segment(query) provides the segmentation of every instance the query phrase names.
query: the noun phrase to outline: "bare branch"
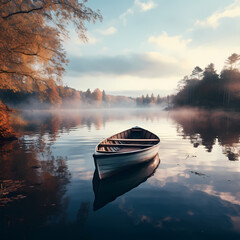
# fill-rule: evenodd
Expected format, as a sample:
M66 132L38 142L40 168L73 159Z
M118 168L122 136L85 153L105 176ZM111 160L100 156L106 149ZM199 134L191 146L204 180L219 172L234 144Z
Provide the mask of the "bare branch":
M35 8L25 11L20 11L11 13L6 16L2 17L2 18L6 20L8 18L15 15L22 14L26 14L36 11L42 10L44 7L38 7L40 8Z

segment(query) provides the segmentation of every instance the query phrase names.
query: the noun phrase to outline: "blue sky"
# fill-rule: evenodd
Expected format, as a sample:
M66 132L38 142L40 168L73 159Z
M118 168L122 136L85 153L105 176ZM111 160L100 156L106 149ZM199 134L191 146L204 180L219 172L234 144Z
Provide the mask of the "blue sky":
M190 74L193 68L197 65L204 69L210 62L214 63L219 73L223 67L225 61L233 52L240 53L240 0L205 0L199 1L181 0L123 0L119 1L105 0L89 0L87 5L94 10L100 9L104 21L86 25L88 29L87 35L89 39L88 43L83 43L78 38L76 33L70 28L70 39L65 42L65 47L70 61L64 79L65 84L80 90L100 88L109 93L128 95L139 95L154 92L163 95L175 92L177 83L184 75Z

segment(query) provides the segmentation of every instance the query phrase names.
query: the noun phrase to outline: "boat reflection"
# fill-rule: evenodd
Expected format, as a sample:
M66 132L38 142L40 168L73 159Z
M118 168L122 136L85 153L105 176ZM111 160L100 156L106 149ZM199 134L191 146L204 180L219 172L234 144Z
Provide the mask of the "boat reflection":
M157 154L154 158L149 161L133 167L132 168L108 178L100 180L98 176L97 170L95 170L93 180L93 189L95 196L93 207L94 210L97 210L103 207L110 202L114 201L118 197L129 191L144 182L150 177L152 176L160 163L159 155Z

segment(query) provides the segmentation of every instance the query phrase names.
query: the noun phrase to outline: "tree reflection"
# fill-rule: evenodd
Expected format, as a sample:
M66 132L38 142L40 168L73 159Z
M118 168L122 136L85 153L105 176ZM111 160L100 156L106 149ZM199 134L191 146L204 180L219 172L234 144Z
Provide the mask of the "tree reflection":
M184 138L189 138L194 147L201 145L205 146L208 152L211 152L213 147L216 143L216 140L223 148L223 153L227 156L229 160L234 161L238 160L239 156L240 148L239 140L240 132L240 115L236 113L218 112L212 112L194 109L184 109L186 110L176 111L171 113L172 118L177 122L177 130L180 135Z
M19 238L20 236L24 239L29 238L28 234L35 232L41 226L51 219L60 217L66 209L66 202L63 197L66 190L66 186L69 182L71 177L66 163L67 158L53 156L51 150L50 146L46 144L42 134L39 134L37 139L30 140L25 136L20 137L18 141L3 145L1 149L0 162L0 206L0 225L1 235L8 238Z

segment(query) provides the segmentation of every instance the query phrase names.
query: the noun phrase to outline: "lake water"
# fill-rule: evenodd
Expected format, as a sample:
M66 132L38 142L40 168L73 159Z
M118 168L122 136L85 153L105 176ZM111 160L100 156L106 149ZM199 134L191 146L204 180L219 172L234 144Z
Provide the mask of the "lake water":
M240 168L239 157L240 115L233 113L199 111L195 109L167 112L158 110L136 109L114 109L110 110L93 110L52 112L34 111L27 111L22 113L22 118L16 116L14 123L20 139L0 147L0 239L128 239L240 239ZM160 163L156 159L145 165L141 166L102 182L96 181L94 174L95 169L92 155L96 145L100 140L134 126L140 126L153 132L159 136L161 140L159 155Z

